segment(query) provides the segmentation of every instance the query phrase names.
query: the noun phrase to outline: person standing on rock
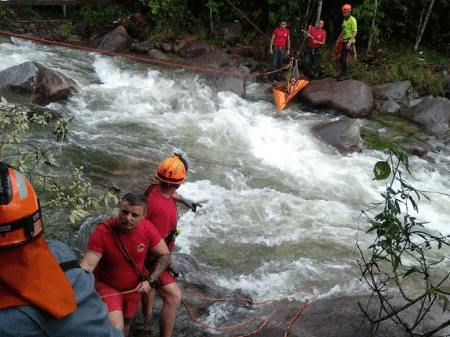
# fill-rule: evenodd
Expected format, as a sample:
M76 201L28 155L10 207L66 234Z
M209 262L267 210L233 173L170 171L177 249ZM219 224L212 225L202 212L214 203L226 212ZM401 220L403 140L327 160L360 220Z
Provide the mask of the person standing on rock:
M286 22L282 21L279 27L274 30L271 39L270 43L269 52L272 56L270 66L271 72L282 68L283 61L285 55L289 56L290 50L290 32L288 28L286 28ZM276 80L279 81L281 80L280 72L279 72L269 74L269 80L272 81Z
M320 57L321 53L321 48L325 43L327 34L323 28L324 24L324 20L319 20L315 26L310 26L308 30L305 35L306 38L308 38L308 44L306 52L304 58L304 63L305 71L304 75L308 77L308 81L313 77L316 65Z
M341 52L339 61L341 70L341 74L337 78L338 81L340 81L348 79L347 73L348 69L348 59L347 57L352 50L355 42L355 38L357 33L357 22L355 18L351 14L352 8L350 4L345 4L342 8L343 15L344 19L342 26L342 31L337 40L336 41L336 46L341 43L342 52ZM342 39L342 42L339 41Z
M152 223L144 219L147 209L146 199L144 195L129 193L124 195L119 206L119 213L117 217L113 217L99 224L92 233L89 239L86 253L81 263L82 268L94 274L95 278L95 288L107 306L109 311L107 319L111 325L123 331L125 336L128 336L131 322L138 309L142 294L155 287L160 276L172 262L170 258L170 253L165 243ZM148 254L152 254L156 261L148 272L144 268L145 260ZM161 333L160 337L170 337L171 329L168 333Z

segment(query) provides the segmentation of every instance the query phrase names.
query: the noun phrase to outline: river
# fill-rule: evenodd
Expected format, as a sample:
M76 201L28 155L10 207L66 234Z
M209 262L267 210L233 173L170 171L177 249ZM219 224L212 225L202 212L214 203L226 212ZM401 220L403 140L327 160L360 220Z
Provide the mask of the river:
M336 294L357 294L365 291L357 263L356 238L365 248L374 237L365 234L369 224L359 218L361 211L380 201L385 183L373 180L373 167L376 162L387 158L383 152L370 150L343 156L316 139L309 129L318 123L340 118L324 110L303 109L294 102L281 112L277 112L268 86L251 80L248 86L246 99L229 92L214 92L194 72L180 68L162 67L158 65L15 39L15 44L5 43L0 44L0 70L29 61L34 61L74 79L81 89L64 101L51 103L47 106L70 118L70 136L58 150L63 164L61 170L66 173L74 166L83 166L88 179L128 190L145 189L162 159L176 152L183 153L189 164L188 178L178 191L186 198L204 202L197 212L181 212L179 223L181 234L176 240L181 252L191 254L217 284L228 289L240 289L258 301L277 298L296 288L307 285L313 286L317 297L324 297ZM412 175L404 175L415 189L448 193L450 152L436 139L429 154L435 163L416 157L411 157ZM429 202L423 197L418 204L419 212L415 216L430 230L450 235L450 199L448 195L431 193ZM449 254L447 249L438 254Z

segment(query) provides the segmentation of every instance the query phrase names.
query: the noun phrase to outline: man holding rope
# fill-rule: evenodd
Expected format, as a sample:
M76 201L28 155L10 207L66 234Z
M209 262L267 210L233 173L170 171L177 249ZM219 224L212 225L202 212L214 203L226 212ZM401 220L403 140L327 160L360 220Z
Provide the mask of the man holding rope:
M109 312L107 318L111 325L122 330L127 337L131 322L138 309L142 293L147 292L156 285L156 281L166 268L171 265L170 253L165 242L161 238L156 228L148 221L144 219L147 208L146 199L144 195L128 193L123 198L120 204L118 216L109 219L98 225L92 233L89 239L86 253L81 263L81 267L94 273L96 290L106 304ZM144 263L149 252L156 260L149 275L144 269Z
M305 38L308 38L308 43L307 50L304 57L305 74L308 78L308 80L311 80L314 74L315 66L320 58L322 46L325 44L327 34L323 28L324 24L324 20L319 20L316 25L312 27L310 26L308 30L305 34Z

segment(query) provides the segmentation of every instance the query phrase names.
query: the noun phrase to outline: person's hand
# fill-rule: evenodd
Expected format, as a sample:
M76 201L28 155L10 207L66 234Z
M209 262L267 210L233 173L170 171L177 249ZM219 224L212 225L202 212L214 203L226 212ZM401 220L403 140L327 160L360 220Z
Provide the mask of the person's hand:
M269 52L271 54L273 54L273 49L270 49Z
M140 293L145 293L152 289L148 281L146 280L147 281L140 282L136 288L134 290L135 292Z
M350 39L346 46L348 50L349 49L351 48L351 42Z
M182 198L181 201L183 204L189 208L194 212L196 212L197 208L198 207L202 207L201 203L197 202L194 202L188 199Z
M287 50L286 53L288 56L290 52L290 50Z

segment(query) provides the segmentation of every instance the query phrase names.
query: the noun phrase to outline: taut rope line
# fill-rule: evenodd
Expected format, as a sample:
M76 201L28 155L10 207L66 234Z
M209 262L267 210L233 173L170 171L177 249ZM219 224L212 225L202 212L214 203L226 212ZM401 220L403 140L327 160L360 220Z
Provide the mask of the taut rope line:
M195 66L172 62L160 60L153 59L145 57L119 53L111 51L103 50L87 47L81 46L60 42L45 39L36 37L30 37L0 30L0 35L2 35L24 39L30 40L46 44L49 44L61 46L69 48L82 50L104 54L113 56L117 56L140 61L156 63L174 67L180 67L195 70L205 71L238 76L249 76L256 77L273 73L280 71L284 69L284 67L273 71L256 73L247 73L228 71L221 70L203 67L199 66Z

